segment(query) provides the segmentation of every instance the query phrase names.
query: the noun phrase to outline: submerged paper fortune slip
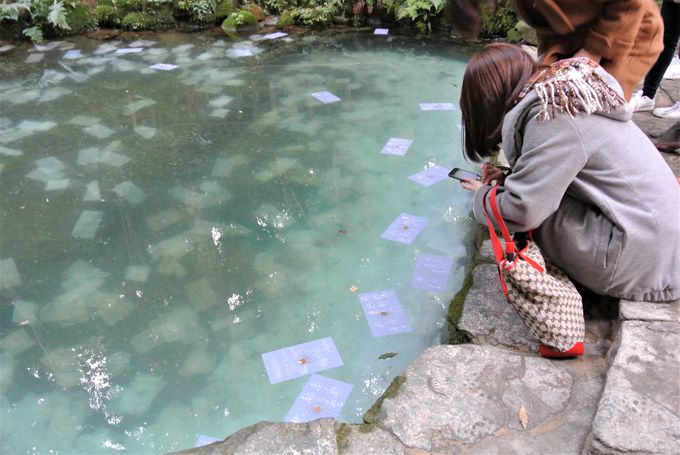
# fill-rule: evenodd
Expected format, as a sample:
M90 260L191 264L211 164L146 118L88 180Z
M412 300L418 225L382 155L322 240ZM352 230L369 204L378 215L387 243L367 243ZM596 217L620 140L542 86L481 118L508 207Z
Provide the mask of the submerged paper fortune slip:
M324 338L261 354L270 383L274 384L312 373L344 365L331 337Z
M245 57L252 56L254 55L251 49L247 48L234 48L233 50L233 54L237 57Z
M419 106L422 111L454 111L456 106L452 103L420 103Z
M196 448L204 446L218 441L222 441L220 439L205 435L198 435L196 440L195 445Z
M409 179L423 186L429 186L444 180L448 177L449 169L439 166L433 166L418 173L409 176Z
M327 91L324 91L320 92L312 93L311 96L312 96L323 103L323 104L327 104L336 102L341 101L341 99L335 95Z
M413 142L414 141L410 139L396 138L390 138L381 151L382 154L403 156L405 155Z
M374 35L388 35L389 31L389 29L383 28L376 28L374 31Z
M173 70L179 66L171 64L163 63L156 63L158 64L151 65L150 68L155 69L167 71Z
M443 256L433 255L425 253L421 253L418 257L410 282L410 285L415 288L435 292L440 292L445 290L453 265L453 259Z
M263 39L273 40L287 36L288 34L284 32L272 32L274 33L270 33L263 36Z
M301 423L327 417L336 418L338 417L343 407L353 388L352 384L347 383L319 375L313 374L287 414L284 420L286 422Z
M412 329L395 292L391 290L385 290L376 292L359 294L359 299L373 337L379 337L401 333L410 332Z
M139 53L143 51L143 47L134 47L130 48L121 48L116 50L114 54L121 55L129 54L134 53Z
M402 212L394 221L383 233L380 238L382 238L404 244L411 244L415 239L423 228L429 221L425 218L403 213Z

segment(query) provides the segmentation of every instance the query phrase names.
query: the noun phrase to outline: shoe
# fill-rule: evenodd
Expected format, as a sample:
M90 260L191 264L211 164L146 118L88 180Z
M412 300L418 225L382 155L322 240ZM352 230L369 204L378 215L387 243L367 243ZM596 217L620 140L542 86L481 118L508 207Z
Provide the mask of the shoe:
M555 350L545 345L541 344L539 348L539 353L541 357L548 358L567 358L576 357L580 356L584 354L584 342L577 342L568 350L563 352Z
M634 112L652 111L655 106L655 102L653 98L650 98L642 94L642 91L638 91L632 97L628 104L632 108Z
M680 119L680 101L677 101L673 106L664 108L657 108L653 110L653 115L657 117L663 118L674 119Z

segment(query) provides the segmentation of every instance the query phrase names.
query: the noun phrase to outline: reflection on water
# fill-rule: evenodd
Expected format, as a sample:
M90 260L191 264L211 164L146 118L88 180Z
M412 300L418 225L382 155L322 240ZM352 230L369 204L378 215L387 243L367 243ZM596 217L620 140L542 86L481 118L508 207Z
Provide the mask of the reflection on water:
M283 420L309 380L309 374L271 385L261 354L331 337L343 365L316 373L353 386L338 420L356 422L386 387L424 348L439 341L448 302L459 286L466 259L465 238L470 230L469 197L450 181L439 181L435 171L461 164L458 110L422 110L419 103L455 103L468 52L447 43L365 35L247 40L236 43L215 36L166 34L135 42L96 42L84 38L16 49L2 58L14 69L0 81L0 323L3 331L0 359L0 433L4 453L98 453L103 452L158 453L195 446L198 435L220 438L259 420ZM376 337L390 329L370 327L359 297L371 293L389 297L369 311L382 324L393 311L409 331ZM402 213L427 222L408 241L380 238ZM424 264L412 278L420 253L434 255L429 264L453 264L451 271ZM341 100L325 104L310 94L328 91ZM394 154L379 153L392 138L392 144L410 144ZM446 280L428 291L427 279ZM431 167L429 176L413 177Z

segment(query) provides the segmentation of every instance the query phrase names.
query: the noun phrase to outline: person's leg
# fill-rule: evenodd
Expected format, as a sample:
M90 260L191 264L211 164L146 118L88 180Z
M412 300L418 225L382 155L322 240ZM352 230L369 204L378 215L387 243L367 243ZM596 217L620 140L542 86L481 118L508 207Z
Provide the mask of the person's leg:
M671 62L680 37L680 3L677 3L672 0L664 0L661 7L661 15L663 19L664 27L664 34L663 39L664 45L664 49L655 63L646 76L644 80L642 95L652 99L654 98L662 80L663 76Z

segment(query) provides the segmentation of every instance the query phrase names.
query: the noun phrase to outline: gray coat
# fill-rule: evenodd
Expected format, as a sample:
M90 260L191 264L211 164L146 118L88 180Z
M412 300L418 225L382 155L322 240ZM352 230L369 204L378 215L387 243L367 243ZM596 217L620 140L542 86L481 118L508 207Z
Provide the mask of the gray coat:
M537 93L531 92L505 116L502 131L502 146L512 169L498 198L500 211L511 233L534 230L534 238L548 259L560 267L573 279L600 294L633 300L668 301L680 298L680 188L671 170L649 139L631 120L632 112L627 105L611 113L578 114L575 118L559 113L552 119L542 122L537 117L539 102ZM481 204L487 201L490 187L486 186L477 191L474 198L474 215L480 223L487 224ZM604 72L603 78L620 92L620 87Z

